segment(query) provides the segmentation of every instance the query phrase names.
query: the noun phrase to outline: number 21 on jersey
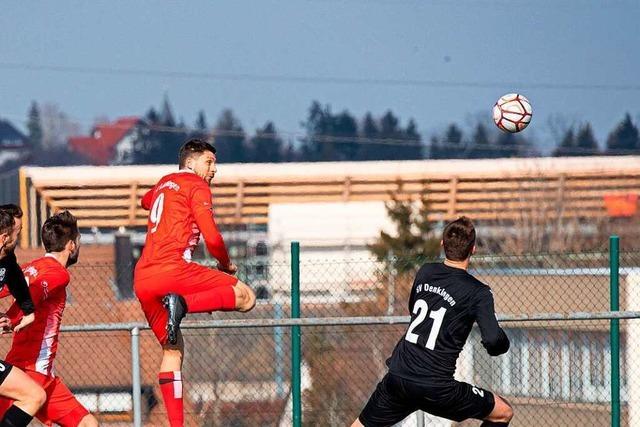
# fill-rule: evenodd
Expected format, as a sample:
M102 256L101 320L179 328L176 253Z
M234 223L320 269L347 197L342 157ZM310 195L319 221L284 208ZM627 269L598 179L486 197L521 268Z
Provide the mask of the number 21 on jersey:
M430 318L434 320L433 324L426 343L426 349L434 350L438 334L443 322L444 316L446 312L446 308L442 307L435 311L430 311L426 301L419 299L415 302L412 313L417 315L416 317L411 323L406 334L405 339L413 344L417 344L419 335L412 331L425 320L428 314Z
M164 197L164 193L160 193L154 202L150 212L149 219L153 225L150 231L153 233L157 230L163 211Z

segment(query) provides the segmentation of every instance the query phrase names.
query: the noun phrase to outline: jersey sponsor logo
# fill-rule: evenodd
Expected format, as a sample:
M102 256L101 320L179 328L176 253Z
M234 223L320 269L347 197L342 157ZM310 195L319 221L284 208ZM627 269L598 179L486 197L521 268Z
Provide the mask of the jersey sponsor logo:
M176 183L172 181L167 181L160 185L156 190L156 192L157 192L165 188L168 188L175 191L179 191L180 190L180 186Z
M29 266L23 270L23 272L25 275L29 275L33 277L37 277L38 273L38 270L33 266Z
M5 278L6 272L6 268L0 268L0 281L4 280Z

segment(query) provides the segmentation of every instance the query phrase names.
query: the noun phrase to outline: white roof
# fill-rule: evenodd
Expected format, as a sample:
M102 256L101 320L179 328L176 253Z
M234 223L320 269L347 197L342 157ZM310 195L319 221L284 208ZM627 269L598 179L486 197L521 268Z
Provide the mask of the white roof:
M498 159L420 160L390 161L344 162L286 163L223 163L218 165L217 181L263 179L293 177L369 176L373 175L386 176L427 175L431 177L467 176L528 174L549 173L555 174L564 172L577 173L584 172L593 173L611 171L630 171L640 169L640 156L595 156L559 158L554 157L534 158ZM76 181L89 181L93 183L121 181L154 181L169 173L177 171L177 165L161 165L147 166L134 165L130 166L78 166L56 167L22 167L23 171L35 184Z

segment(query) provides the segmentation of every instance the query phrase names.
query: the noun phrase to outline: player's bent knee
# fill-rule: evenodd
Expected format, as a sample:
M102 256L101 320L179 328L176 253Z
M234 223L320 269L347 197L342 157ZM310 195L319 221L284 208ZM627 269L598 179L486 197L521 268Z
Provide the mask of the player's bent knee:
M514 415L512 406L503 398L495 394L495 402L494 409L486 419L490 421L499 422L510 422Z
M30 396L31 398L31 395L35 405L39 408L44 405L47 399L47 395L45 391L42 387L38 386L33 388L34 389L30 392Z
M97 427L99 424L96 418L91 414L86 414L88 415L84 416L78 426L79 427Z
M245 312L249 311L254 308L256 302L256 298L255 294L251 288L245 284L239 281L234 287L234 290L236 298L236 310L241 312Z

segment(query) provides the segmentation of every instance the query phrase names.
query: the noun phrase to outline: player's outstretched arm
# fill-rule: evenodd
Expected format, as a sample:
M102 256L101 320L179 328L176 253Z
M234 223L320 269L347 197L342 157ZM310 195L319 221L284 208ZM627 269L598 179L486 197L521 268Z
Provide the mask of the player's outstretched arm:
M503 329L499 326L495 312L493 296L489 288L483 288L478 293L476 297L475 308L475 317L481 333L482 343L490 356L497 356L506 353L510 345L509 339Z

